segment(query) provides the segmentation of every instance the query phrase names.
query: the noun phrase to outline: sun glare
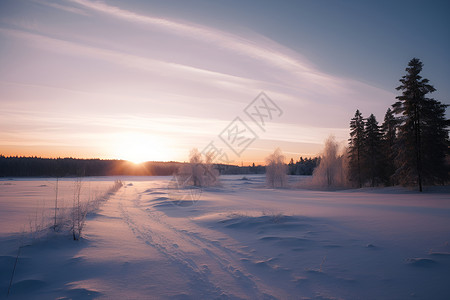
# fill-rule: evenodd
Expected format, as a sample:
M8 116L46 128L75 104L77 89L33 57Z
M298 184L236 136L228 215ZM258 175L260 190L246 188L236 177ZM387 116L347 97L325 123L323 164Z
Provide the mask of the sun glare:
M163 139L151 135L138 133L121 133L116 137L115 155L118 159L123 159L138 164L148 161L162 161L167 160L167 150Z

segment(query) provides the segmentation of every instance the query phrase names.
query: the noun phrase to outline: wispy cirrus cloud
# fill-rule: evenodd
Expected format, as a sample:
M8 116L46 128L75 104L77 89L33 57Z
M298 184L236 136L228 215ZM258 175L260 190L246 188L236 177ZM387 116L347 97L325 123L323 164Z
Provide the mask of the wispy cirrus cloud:
M265 61L281 66L298 68L307 71L313 71L291 57L280 52L272 51L257 45L253 41L222 31L215 29L209 28L195 24L181 23L162 18L157 18L144 15L122 9L118 7L109 5L103 2L83 0L70 0L71 2L79 4L83 7L103 13L131 22L145 24L158 27L183 36L188 35L194 39L198 39L236 51L250 56L255 58L259 58Z
M78 14L83 16L87 16L89 15L86 11L76 7L64 5L60 3L42 0L32 0L32 2L33 2L50 7L60 10L72 13Z
M41 41L40 46L53 45L46 50L89 56L133 68L143 69L147 71L166 70L173 76L183 77L189 80L198 80L212 85L244 90L253 87L252 92L263 89L272 88L279 94L283 94L284 98L292 98L286 93L281 90L293 89L303 99L313 99L319 96L325 98L331 98L337 95L352 95L357 90L370 89L378 93L377 89L373 87L355 80L340 78L325 73L318 70L299 54L276 43L266 38L255 35L251 37L244 37L196 24L176 22L168 19L151 17L130 11L98 1L80 0L67 0L82 8L111 16L135 24L143 24L169 33L205 43L204 48L208 48L204 61L212 61L212 67L198 67L191 63L180 63L158 59L102 48L85 45L66 40L56 39L49 36L18 31L11 33L18 37L27 38L35 42ZM233 71L226 70L222 67L220 57L211 54L213 50L226 49L231 53L229 58L234 59L245 56L251 61L248 66L235 64L234 70L245 68L257 70L250 75L233 74ZM227 66L234 63L227 62ZM167 52L176 51L172 49Z
M121 52L89 46L73 42L19 30L13 29L0 28L1 33L25 40L36 47L43 48L49 51L79 56L86 56L131 68L140 69L147 71L152 71L156 70L160 71L166 69L170 71L176 71L171 74L179 74L179 76L192 76L192 74L207 77L211 79L222 79L236 81L247 83L254 81L250 79L246 79L218 72L196 68L191 66L157 60L145 57L133 55Z
M264 37L255 34L251 37L247 38L197 24L176 22L168 19L151 17L133 12L98 1L80 0L68 0L83 7L121 19L129 22L157 27L170 33L185 37L186 36L213 45L218 48L224 48L240 55L244 55L252 59L255 59L271 66L288 72L292 79L300 79L306 84L313 84L321 88L330 89L343 88L342 81L337 78L321 72L314 68L310 62L303 58L298 54Z
M153 28L157 28L182 37L187 37L208 44L215 49L226 49L236 56L245 56L254 61L259 61L258 70L265 70L259 73L272 73L272 77L261 79L256 75L253 79L257 78L267 86L282 83L283 89L290 88L300 91L301 95L315 94L311 98L318 94L324 97L340 95L345 96L354 95L356 91L369 89L374 94L392 95L368 84L352 79L337 77L318 70L314 65L300 54L277 43L265 37L254 33L250 36L246 37L197 24L186 22L182 23L163 18L158 18L137 13L115 6L109 5L101 1L79 0L68 0L77 4L81 7L136 24L148 25Z
M339 139L346 139L348 119L361 102L370 108L378 106L380 100L392 98L390 93L358 81L334 76L320 71L299 54L257 34L240 35L197 24L155 17L130 11L98 1L74 0L59 2L36 0L53 17L56 9L71 13L75 24L58 23L59 17L33 20L14 18L15 23L1 22L0 31L3 40L17 46L16 69L11 75L0 74L0 98L4 99L1 123L4 130L0 135L0 142L24 146L29 139L33 144L56 145L60 140L63 145L90 144L111 144L121 136L132 135L156 137L184 153L194 146L201 148L214 138L232 121L261 90L265 91L285 111L281 119L275 120L261 140L290 144L293 152L295 142L316 146L330 133L335 133Z

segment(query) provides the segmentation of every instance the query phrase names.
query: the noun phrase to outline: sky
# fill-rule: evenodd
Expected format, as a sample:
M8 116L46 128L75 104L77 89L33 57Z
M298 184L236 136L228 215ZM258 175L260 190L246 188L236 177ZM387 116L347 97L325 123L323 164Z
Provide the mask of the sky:
M281 148L287 159L319 155L325 139L332 134L343 147L347 143L349 122L358 108L366 118L373 113L381 125L387 109L400 93L395 90L410 58L417 57L424 63L423 74L437 90L431 97L450 105L450 1L245 1L170 0L166 1L18 0L1 0L0 7L0 154L25 156L124 159L135 161L187 161L191 149L196 148L201 152L214 151L214 161L239 164L260 163L277 147Z

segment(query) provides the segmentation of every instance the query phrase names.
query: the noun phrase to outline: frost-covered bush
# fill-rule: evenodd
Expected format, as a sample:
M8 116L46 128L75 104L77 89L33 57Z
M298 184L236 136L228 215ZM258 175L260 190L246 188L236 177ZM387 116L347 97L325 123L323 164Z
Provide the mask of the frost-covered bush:
M320 163L316 168L313 173L312 182L313 187L335 188L342 187L348 187L347 172L347 160L345 155L339 155L339 146L334 137L335 136L330 136L325 143L325 148L323 153L320 159Z
M204 160L199 150L195 148L191 150L189 160L189 164L181 167L178 171L176 175L178 182L182 183L182 185L189 185L198 187L202 187L215 186L219 184L219 174L218 170L214 168L213 161L213 153L211 152L204 155Z
M284 163L285 158L280 149L281 148L277 148L274 152L266 158L266 183L267 187L274 188L282 188L287 186L287 168L285 162Z

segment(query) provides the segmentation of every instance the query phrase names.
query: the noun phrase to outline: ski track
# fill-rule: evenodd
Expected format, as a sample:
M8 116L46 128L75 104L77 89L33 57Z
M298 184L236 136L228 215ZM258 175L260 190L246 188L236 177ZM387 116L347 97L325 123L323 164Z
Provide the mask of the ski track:
M122 218L129 227L137 239L141 240L147 245L154 248L183 274L189 281L189 285L192 289L191 293L200 293L198 296L216 299L221 298L240 299L244 298L265 299L274 299L275 297L260 290L260 284L254 276L242 270L245 269L239 261L245 256L251 257L251 255L227 248L217 241L212 241L193 232L175 227L167 222L167 217L161 212L154 209L145 209L141 204L141 199L143 192L139 192L136 187L133 187L135 195L131 201L132 206L126 207L122 200L127 198L122 196L118 203ZM240 287L241 294L229 294L228 290L235 290L223 286L224 278L228 278L227 284ZM130 188L123 192L128 193Z

